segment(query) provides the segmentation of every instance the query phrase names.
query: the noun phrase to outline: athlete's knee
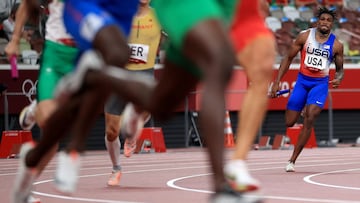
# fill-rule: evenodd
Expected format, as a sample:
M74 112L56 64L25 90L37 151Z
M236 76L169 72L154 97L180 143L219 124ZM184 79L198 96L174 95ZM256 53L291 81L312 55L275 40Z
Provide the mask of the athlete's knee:
M314 124L316 119L314 116L308 116L304 118L304 126L311 128Z
M106 133L106 139L111 142L112 141L116 139L119 135L119 131L118 128L117 128L114 126L106 126L105 135Z
M96 36L93 42L94 47L101 53L104 60L106 64L111 65L118 66L122 67L126 65L130 56L130 50L126 40L126 38L120 30L115 26L107 26L99 31Z
M290 111L292 110L288 111L287 111L285 115L285 123L286 127L290 127L294 126L297 121L299 117L299 116L298 112L294 111Z
M231 47L225 44L223 44L221 49L223 50L219 51L221 50L213 50L211 59L214 61L210 61L210 62L215 64L217 68L213 70L215 74L217 74L226 81L230 80L234 66L237 64L237 59L236 61L235 53Z
M293 125L297 122L296 121L290 120L286 120L285 123L286 127L290 127L295 126Z
M319 114L314 112L310 110L307 110L305 115L304 118L304 125L306 122L307 126L308 124L309 126L314 124L316 119Z
M285 117L285 123L286 127L290 127L294 126L298 119L296 118L298 117Z

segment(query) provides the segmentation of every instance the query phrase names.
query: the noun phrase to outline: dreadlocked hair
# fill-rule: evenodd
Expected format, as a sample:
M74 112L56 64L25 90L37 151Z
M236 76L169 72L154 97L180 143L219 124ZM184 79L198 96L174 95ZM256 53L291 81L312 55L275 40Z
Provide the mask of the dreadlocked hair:
M331 15L334 21L337 19L335 10L333 9L329 9L325 7L320 7L317 14L317 18L319 19L322 14L327 14Z

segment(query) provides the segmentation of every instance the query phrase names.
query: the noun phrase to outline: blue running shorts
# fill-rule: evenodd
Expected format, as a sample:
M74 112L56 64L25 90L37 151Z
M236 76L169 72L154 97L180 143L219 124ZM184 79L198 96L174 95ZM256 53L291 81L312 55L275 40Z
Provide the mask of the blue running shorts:
M328 94L328 84L329 78L328 76L320 78L316 78L303 75L303 74L299 73L295 86L289 99L287 105L287 109L301 112L305 105L315 104L321 108L323 108L327 98Z

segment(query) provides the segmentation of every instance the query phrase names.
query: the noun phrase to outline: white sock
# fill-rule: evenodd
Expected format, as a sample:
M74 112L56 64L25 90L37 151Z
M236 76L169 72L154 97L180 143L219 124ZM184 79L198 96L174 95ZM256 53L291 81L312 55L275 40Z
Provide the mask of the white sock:
M120 152L121 144L119 138L117 138L113 141L112 142L108 141L107 137L105 135L105 144L110 157L111 161L113 165L113 170L121 170L120 161Z

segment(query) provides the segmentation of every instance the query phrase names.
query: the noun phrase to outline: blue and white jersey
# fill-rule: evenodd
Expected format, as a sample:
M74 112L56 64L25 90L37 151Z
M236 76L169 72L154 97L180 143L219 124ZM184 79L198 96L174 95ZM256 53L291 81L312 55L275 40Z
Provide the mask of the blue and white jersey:
M323 43L319 43L316 39L315 35L316 33L316 28L310 28L310 32L308 37L301 51L301 57L300 72L304 75L311 77L324 77L329 75L329 71L330 65L333 60L333 48L336 37L334 34L330 33L327 41Z
M67 30L74 38L79 48L83 51L92 48L92 43L96 35L103 27L115 25L119 28L125 36L128 36L130 32L132 20L137 10L139 4L139 0L65 0L64 17L64 23Z

